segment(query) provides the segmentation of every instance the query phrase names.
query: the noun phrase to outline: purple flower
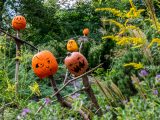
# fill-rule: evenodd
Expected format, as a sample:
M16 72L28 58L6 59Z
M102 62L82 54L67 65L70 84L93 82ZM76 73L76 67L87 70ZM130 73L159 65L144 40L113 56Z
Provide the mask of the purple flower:
M156 95L158 95L158 90L156 88L154 91L153 89L153 94Z
M51 103L51 100L49 98L45 98L45 102L47 106L49 103Z
M74 100L75 99L77 98L81 95L79 93L76 93L71 96Z
M144 77L148 75L148 72L144 69L140 71L139 76Z
M26 116L30 111L28 108L24 108L21 114L22 116Z
M157 74L156 77L158 79L160 79L160 74Z
M159 84L160 82L160 74L157 74L155 78L156 85L157 84Z

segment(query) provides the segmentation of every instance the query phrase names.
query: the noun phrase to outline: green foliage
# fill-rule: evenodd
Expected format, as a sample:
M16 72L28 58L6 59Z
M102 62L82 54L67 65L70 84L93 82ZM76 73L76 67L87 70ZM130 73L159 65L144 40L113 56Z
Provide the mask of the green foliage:
M118 120L122 120L126 119L133 120L139 119L143 120L150 119L158 120L160 117L158 113L159 109L160 111L160 106L158 105L160 105L158 101L158 97L154 96L151 96L153 97L147 99L147 100L140 99L135 97L130 99L130 101L125 107L125 109L119 108L117 108L118 115L117 118Z
M52 97L53 89L48 78L41 80L33 73L31 62L33 55L38 51L29 50L29 46L21 46L21 57L17 58L20 60L18 95L15 94L15 80L14 76L15 72L15 44L10 38L5 35L1 34L0 41L0 107L0 119L11 120L15 119L28 120L35 119L50 120L55 119L59 120L63 119L68 120L72 119L77 120L83 119L77 110L82 109L86 114L90 114L91 119L96 120L111 120L115 119L120 120L144 120L148 119L159 120L160 116L159 115L160 106L159 99L160 75L159 59L160 55L159 48L160 42L158 41L160 36L153 23L149 17L146 11L138 16L138 8L142 8L146 10L144 4L139 4L139 1L135 2L136 7L132 6L133 14L126 15L132 5L126 0L114 0L110 1L106 0L102 0L87 2L79 2L71 9L62 9L56 5L56 1L52 0L45 1L41 0L32 0L34 1L24 0L19 1L9 0L5 8L9 8L8 17L5 12L3 14L6 18L3 26L15 34L10 28L11 15L10 10L19 14L25 15L28 24L26 30L20 32L20 37L29 41L41 50L50 50L55 56L59 64L59 70L54 76L58 88L62 88L65 76L66 69L63 63L66 55L66 43L68 39L73 37L78 41L80 36L82 38L82 29L88 27L90 30L90 34L86 37L89 41L83 44L82 52L87 59L88 60L90 69L96 66L100 63L104 63L102 67L97 69L93 74L88 75L90 82L103 114L102 116L98 116L97 112L86 93L81 90L72 96L71 93L78 89L83 89L83 86L81 78L77 81L77 89L72 83L65 87L61 92L63 99L71 102L73 107L70 109L62 107L55 97ZM95 7L111 7L110 11L100 12L95 11ZM155 11L158 17L159 4L158 0L154 0L155 7ZM31 89L36 81L40 95L39 95ZM135 47L136 42L140 42L135 38L143 38L144 42L138 46ZM122 16L114 16L115 9L119 9ZM149 47L148 46L153 38L157 38L158 40ZM23 112L24 108L29 109L29 112L23 116ZM47 97L52 101L43 105L46 100ZM40 112L36 113L41 106L44 106ZM134 40L134 43L126 44L129 41ZM146 72L142 76L142 70ZM112 36L107 38L103 35ZM102 23L101 25L100 18L102 18ZM103 36L103 42L100 37Z

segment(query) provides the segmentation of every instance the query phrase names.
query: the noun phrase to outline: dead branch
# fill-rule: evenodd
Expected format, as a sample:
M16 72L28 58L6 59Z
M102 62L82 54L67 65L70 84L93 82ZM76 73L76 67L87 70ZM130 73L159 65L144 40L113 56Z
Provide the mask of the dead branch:
M12 35L3 30L1 29L3 28L0 28L0 32L1 32L14 39L16 43L17 42L23 44L29 45L29 46L38 51L40 50L37 48L33 45L32 45L24 40L23 40Z

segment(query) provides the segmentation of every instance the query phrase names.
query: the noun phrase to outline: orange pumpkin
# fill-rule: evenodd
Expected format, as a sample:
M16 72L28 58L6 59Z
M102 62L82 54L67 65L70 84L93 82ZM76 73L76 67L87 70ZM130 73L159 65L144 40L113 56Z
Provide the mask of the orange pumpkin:
M67 50L71 52L79 51L78 50L78 46L75 40L72 39L68 41L67 44Z
M81 53L77 52L71 52L73 53L69 53L69 55L65 58L64 62L67 68L70 72L71 73L75 75L76 76L78 76L86 72L86 71L88 67L88 61L87 60Z
M43 78L47 77L51 75L53 75L57 72L58 68L58 64L55 57L54 56L50 51L45 50L43 51L42 51L33 56L32 61L32 67L34 72L38 77L42 79Z
M89 30L90 29L87 28L83 29L83 34L84 36L88 36L89 32Z
M15 16L12 21L12 27L16 30L21 30L25 29L26 25L26 19L22 16L18 15L20 16Z

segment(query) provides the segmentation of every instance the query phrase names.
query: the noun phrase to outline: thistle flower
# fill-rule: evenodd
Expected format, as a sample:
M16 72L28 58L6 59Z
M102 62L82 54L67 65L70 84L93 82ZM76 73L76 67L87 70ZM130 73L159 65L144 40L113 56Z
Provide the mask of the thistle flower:
M45 98L45 104L47 105L51 103L51 100L49 98Z
M144 77L148 75L148 72L144 69L140 71L139 76Z
M79 93L75 93L75 94L71 96L74 100L75 99L79 97L81 95Z
M26 116L29 112L30 114L30 110L28 108L24 108L22 111L21 115L24 116Z
M158 79L160 79L160 74L157 74L156 77Z
M156 86L158 84L160 84L160 74L157 74L155 78L155 82Z
M158 90L156 88L154 91L153 89L153 94L156 95L158 95Z

